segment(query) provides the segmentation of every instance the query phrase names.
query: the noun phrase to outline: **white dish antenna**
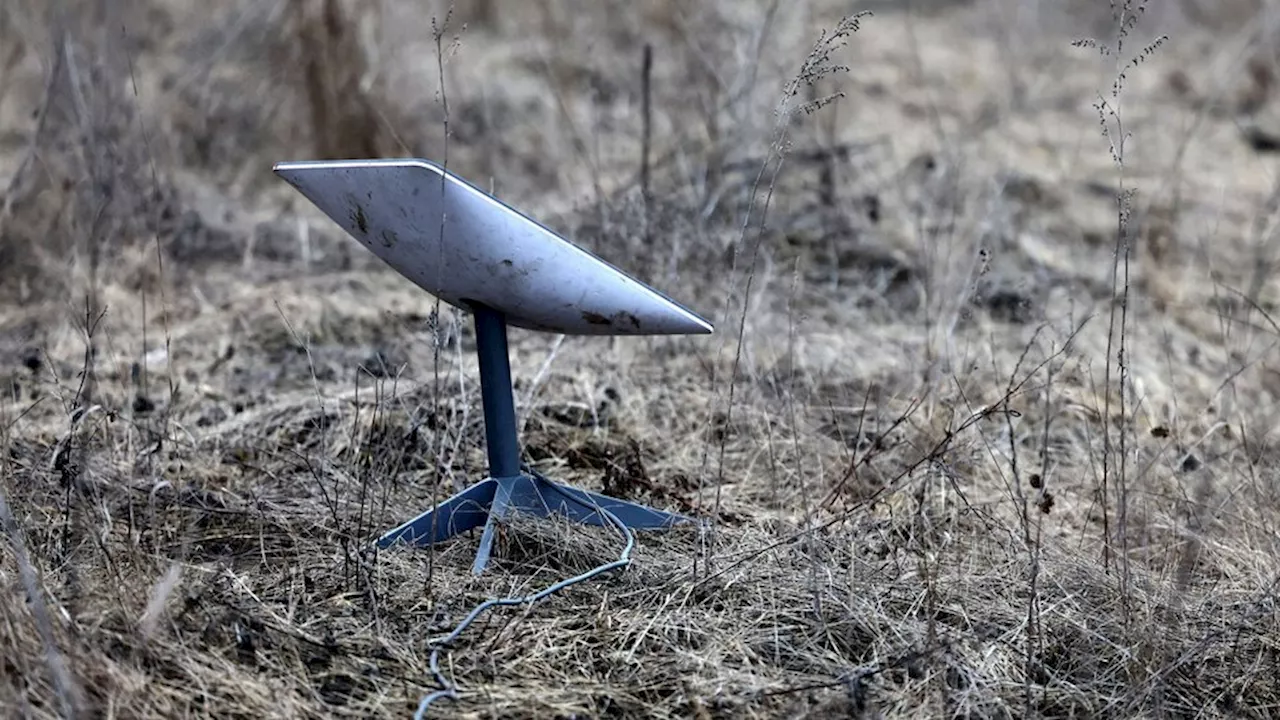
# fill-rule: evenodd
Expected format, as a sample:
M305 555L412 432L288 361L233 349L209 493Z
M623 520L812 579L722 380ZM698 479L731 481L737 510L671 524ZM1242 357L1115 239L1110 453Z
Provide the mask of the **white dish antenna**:
M443 301L469 311L478 303L503 313L508 324L532 330L578 335L664 335L712 333L711 324L657 291L555 233L431 161L413 158L401 159L280 162L273 171L297 189L354 238L411 281Z

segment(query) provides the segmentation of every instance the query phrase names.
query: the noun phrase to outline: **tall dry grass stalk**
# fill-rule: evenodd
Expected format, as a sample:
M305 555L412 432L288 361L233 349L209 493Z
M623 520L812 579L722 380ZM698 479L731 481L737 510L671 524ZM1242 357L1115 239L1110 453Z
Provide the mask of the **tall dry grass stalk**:
M838 93L801 102L795 100L801 91L829 76L848 71L847 67L832 62L832 56L860 26L861 21L870 12L861 12L841 18L831 31L823 29L804 59L798 72L783 89L782 98L775 111L777 121L767 155L751 185L738 239L732 246L729 273L731 281L721 325L733 317L730 313L731 308L736 309L736 348L730 371L723 415L726 429L732 425L735 397L746 334L746 323L752 299L752 286L755 281L771 200L791 145L790 137L793 123L798 116L811 114L818 111L838 97ZM715 485L715 497L711 511L713 521L719 516L724 475L727 432L720 434ZM748 239L753 223L756 228L747 263L742 271L745 281L740 297L737 290L739 255ZM757 195L763 189L765 193L760 210L756 209ZM702 495L703 475L699 472L699 499ZM720 342L721 354L729 340ZM704 467L709 453L703 449ZM764 186L765 174L769 173L768 184ZM707 542L715 542L712 535ZM717 416L722 411L712 410Z
M1105 364L1103 417L1107 419L1103 436L1101 494L1106 539L1104 563L1109 564L1118 556L1122 597L1126 597L1131 582L1129 521L1130 499L1130 456L1132 421L1130 404L1136 399L1129 377L1132 358L1128 330L1131 285L1130 270L1134 190L1127 186L1125 159L1130 133L1125 124L1122 99L1126 79L1131 72L1150 57L1168 38L1161 37L1129 55L1126 44L1146 10L1147 2L1124 0L1120 4L1113 3L1114 36L1108 44L1091 39L1079 40L1075 45L1094 49L1113 62L1114 79L1106 94L1100 94L1095 105L1102 133L1117 171L1115 240L1111 282L1113 300L1110 304ZM1118 438L1113 440L1112 423L1112 368L1117 374L1115 396L1119 401ZM1113 539L1110 524L1110 493L1114 493L1116 525ZM1119 542L1118 551L1113 548L1112 542Z

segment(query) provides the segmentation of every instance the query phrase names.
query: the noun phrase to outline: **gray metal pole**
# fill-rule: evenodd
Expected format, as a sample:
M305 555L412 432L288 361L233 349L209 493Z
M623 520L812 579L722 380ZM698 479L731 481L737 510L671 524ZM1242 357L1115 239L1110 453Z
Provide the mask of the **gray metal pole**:
M472 308L476 336L487 446L491 478L515 477L520 475L520 459L513 391L508 353L507 324L502 313L476 303Z

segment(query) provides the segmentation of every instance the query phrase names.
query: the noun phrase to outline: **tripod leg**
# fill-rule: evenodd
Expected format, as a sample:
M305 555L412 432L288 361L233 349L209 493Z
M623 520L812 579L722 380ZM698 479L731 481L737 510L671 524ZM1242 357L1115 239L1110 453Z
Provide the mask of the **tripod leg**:
M546 517L557 508L550 507L550 501L558 498L547 497L548 488L543 482L528 475L519 475L511 477L495 478L496 488L484 531L473 567L473 573L479 575L486 566L492 551L492 545L496 532L496 524L506 519L512 511L524 513L539 517ZM577 506L576 502L567 504ZM586 513L597 514L592 511Z
M412 545L425 546L439 542L456 534L485 524L498 484L494 479L488 478L451 497L438 505L383 535L377 542L377 547L385 549L400 539ZM433 522L436 528L432 534Z
M612 513L626 526L638 529L659 529L686 522L692 522L691 518L662 511L639 504L623 500L543 479L538 481L552 487L546 487L542 494L551 509L559 512L578 522L605 527L608 522L603 515L594 509L597 505ZM573 502L559 493L571 496L580 502Z

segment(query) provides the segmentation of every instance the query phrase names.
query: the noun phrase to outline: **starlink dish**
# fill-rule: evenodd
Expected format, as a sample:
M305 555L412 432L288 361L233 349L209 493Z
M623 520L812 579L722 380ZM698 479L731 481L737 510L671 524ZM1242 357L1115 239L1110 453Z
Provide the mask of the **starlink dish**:
M384 548L398 542L429 546L466 530L484 526L472 572L481 574L490 557L497 523L514 510L541 516L557 513L577 522L604 526L608 513L630 528L653 529L691 522L690 518L557 483L521 466L508 352L507 326L576 335L710 334L713 326L685 308L435 164L422 159L281 162L273 169L347 232L385 262L429 293L471 313L474 318L490 476L384 534L376 543Z
M467 310L476 302L503 313L508 324L528 329L576 335L662 335L711 333L713 326L674 301L467 182L427 159L400 159L281 162L273 169L360 243L400 273L439 299Z

